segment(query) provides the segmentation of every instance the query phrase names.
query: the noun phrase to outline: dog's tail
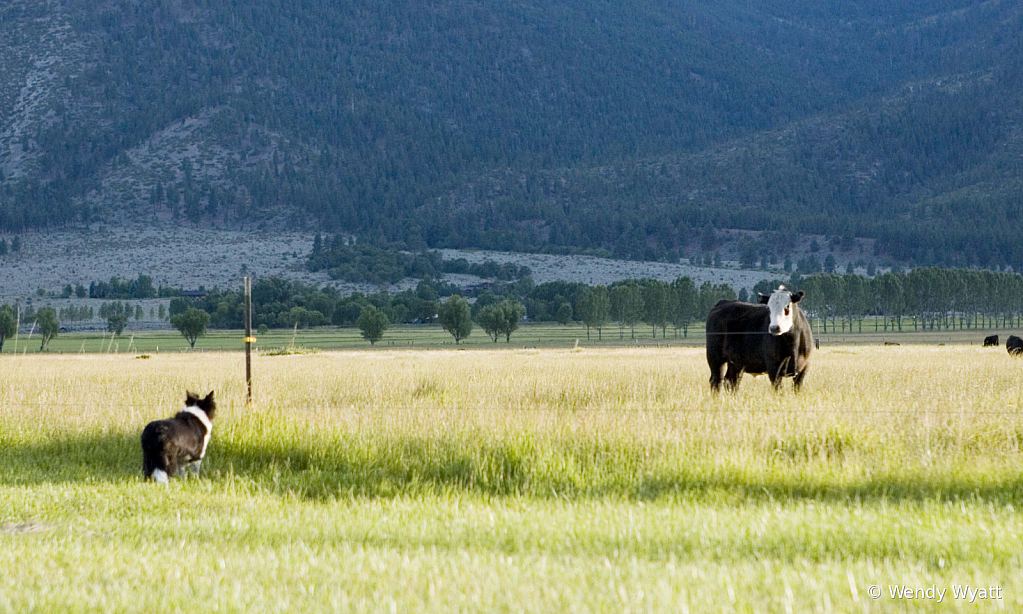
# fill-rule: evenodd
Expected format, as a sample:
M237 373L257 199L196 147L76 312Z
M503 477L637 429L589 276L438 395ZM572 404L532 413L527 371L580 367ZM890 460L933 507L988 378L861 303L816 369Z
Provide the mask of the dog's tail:
M151 479L158 483L166 484L169 480L168 474L164 466L163 459L158 456L153 456L144 452L143 465L143 471L145 479Z
M162 447L159 443L158 439L148 428L143 431L141 439L143 454L143 472L145 480L151 479L158 483L167 484L169 480L167 461L162 451Z

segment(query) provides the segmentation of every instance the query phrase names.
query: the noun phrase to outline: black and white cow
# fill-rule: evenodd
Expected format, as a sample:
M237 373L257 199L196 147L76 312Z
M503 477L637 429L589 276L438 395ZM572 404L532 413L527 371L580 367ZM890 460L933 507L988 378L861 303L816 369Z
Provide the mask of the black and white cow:
M798 304L805 294L801 291L793 293L781 286L769 296L761 294L759 304L738 301L720 300L710 311L707 318L707 359L711 372L710 383L713 391L719 391L722 380L722 368L727 365L727 371L724 376L727 388L734 391L744 373L767 374L776 390L784 377L793 377L794 388L798 391L807 372L813 341L810 325Z

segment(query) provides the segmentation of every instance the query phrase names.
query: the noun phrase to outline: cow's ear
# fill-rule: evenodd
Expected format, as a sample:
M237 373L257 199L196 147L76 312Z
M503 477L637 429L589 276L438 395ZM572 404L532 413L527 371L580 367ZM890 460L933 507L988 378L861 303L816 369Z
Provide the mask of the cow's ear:
M794 303L799 302L804 296L804 292L801 290L791 295L791 302Z
M758 299L759 304L768 304L770 297L770 295L766 295L758 292L759 300Z

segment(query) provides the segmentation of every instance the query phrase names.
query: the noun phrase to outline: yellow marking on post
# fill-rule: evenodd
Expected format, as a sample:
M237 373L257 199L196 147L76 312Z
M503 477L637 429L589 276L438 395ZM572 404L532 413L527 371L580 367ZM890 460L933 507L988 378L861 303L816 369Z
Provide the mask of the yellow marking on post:
M245 337L244 340L245 343L255 343L256 341L256 337Z

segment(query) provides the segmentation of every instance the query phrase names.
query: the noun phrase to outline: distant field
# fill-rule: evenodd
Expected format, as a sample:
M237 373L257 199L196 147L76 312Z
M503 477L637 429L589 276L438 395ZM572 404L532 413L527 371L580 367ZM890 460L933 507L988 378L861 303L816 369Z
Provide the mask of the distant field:
M470 337L459 344L458 348L572 348L578 343L580 347L703 346L705 342L703 322L690 325L688 337L669 329L664 333L659 329L654 339L650 326L636 326L634 333L627 327L621 332L617 326L606 327L601 335L593 328L587 337L586 327L580 325L526 324L513 334L509 345L502 337L496 344L477 326ZM106 353L187 351L190 347L178 331L127 332L116 338L100 333L63 333L51 342L48 349L49 353ZM1023 335L1021 330L984 329L912 333L912 326L904 326L904 332L884 331L873 332L873 322L863 324L863 332L814 333L823 345L880 345L886 342L912 344L959 344L980 345L986 335L1000 334L1002 346L1008 334ZM316 350L371 348L356 328L330 328L309 330L276 330L257 336L256 351L271 352L285 347ZM373 349L392 349L455 348L454 340L439 325L395 326L385 333L384 339L375 345ZM211 331L196 342L197 351L225 351L240 350L244 348L242 331ZM34 353L40 350L40 337L36 334L30 337L21 336L17 343L18 353ZM15 340L5 341L2 353L14 353Z
M1023 363L999 351L963 346L825 346L817 353L803 394L772 393L765 378L745 378L737 395L710 396L701 348L486 349L347 351L256 358L255 401L245 405L240 353L153 354L147 361L124 355L0 357L0 611L226 611L587 611L756 612L1022 611L1023 598ZM203 478L161 487L141 482L138 434L146 422L178 410L185 390L216 390L221 402ZM888 585L949 588L944 602L891 600ZM1000 586L1002 599L970 604L950 596L951 585ZM872 585L884 589L878 601L867 595Z

